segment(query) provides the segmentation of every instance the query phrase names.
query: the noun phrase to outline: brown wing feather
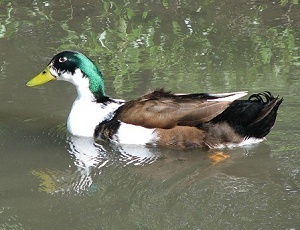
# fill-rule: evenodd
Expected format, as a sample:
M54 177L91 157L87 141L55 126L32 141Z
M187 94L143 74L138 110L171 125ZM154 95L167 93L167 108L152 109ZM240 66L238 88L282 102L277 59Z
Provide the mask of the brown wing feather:
M192 94L190 98L187 96L178 96L171 94L165 94L158 97L156 91L140 98L126 103L125 105L121 107L118 113L118 119L125 123L137 125L149 128L171 128L177 125L186 126L194 126L210 120L224 111L228 107L231 102L225 101L220 102L212 101L208 101L200 97L196 97Z

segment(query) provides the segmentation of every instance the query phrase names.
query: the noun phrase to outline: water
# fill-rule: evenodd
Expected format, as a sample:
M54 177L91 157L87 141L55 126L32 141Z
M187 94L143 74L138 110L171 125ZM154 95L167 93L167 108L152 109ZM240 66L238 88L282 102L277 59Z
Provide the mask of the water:
M300 223L300 174L298 105L299 97L299 8L298 1L289 2L251 1L222 1L176 1L141 1L134 3L123 1L93 1L88 2L76 1L1 1L0 6L0 206L0 229L299 229ZM247 90L251 93L268 90L285 98L280 108L276 124L265 142L242 148L226 149L208 152L201 149L180 150L165 148L152 148L137 146L119 146L108 143L94 143L91 139L71 137L66 131L65 122L76 93L72 85L62 82L54 82L34 89L25 87L25 83L43 69L55 53L64 49L74 49L83 52L97 62L105 77L106 93L116 98L132 99L152 89L163 87L178 92L220 92Z

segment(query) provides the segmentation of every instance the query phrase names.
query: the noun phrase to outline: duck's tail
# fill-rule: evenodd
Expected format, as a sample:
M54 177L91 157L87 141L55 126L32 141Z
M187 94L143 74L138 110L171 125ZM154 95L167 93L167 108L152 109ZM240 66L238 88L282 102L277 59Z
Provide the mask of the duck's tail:
M233 130L238 134L246 139L251 137L260 139L266 136L274 125L276 118L278 109L283 100L283 98L275 97L269 92L266 91L261 93L251 95L248 100L237 100L231 103L229 107L221 114L216 117L211 121L214 123L220 123L224 122L228 123Z
M277 115L277 111L279 107L283 100L283 98L275 97L270 93L270 92L266 91L265 92L254 94L249 97L249 101L260 104L261 106L260 112L257 115L245 128L245 132L246 138L249 137L262 138L266 136L270 131L274 125Z

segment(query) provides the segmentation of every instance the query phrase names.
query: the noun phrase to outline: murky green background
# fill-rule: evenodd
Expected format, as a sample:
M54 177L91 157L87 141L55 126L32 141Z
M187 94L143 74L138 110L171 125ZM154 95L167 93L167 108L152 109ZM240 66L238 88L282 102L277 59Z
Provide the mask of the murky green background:
M1 0L0 8L0 229L181 229L300 229L300 149L299 145L300 83L300 8L298 0L267 1L231 0L220 1L210 0L144 1L108 0L12 1ZM216 153L202 150L180 150L161 148L145 148L137 146L117 146L107 143L93 144L93 140L70 137L66 131L65 122L76 92L73 86L64 82L54 82L34 89L25 87L25 83L43 69L55 53L65 49L79 50L97 62L105 77L107 93L116 98L132 99L152 89L163 87L178 92L221 92L247 90L251 93L267 90L284 97L284 102L280 108L276 125L265 142L251 147L221 150L230 157L218 163L211 156Z

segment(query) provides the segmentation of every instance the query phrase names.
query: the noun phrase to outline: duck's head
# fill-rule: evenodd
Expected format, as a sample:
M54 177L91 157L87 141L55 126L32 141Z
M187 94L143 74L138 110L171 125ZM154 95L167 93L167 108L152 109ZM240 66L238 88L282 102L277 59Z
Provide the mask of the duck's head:
M84 55L78 52L72 51L64 51L55 55L50 62L46 68L38 75L29 81L26 85L31 87L41 85L47 82L54 80L62 80L70 82L76 86L78 94L78 96L84 96L89 94L96 99L100 99L105 96L104 89L104 83L103 78L101 73L94 63L90 59Z

